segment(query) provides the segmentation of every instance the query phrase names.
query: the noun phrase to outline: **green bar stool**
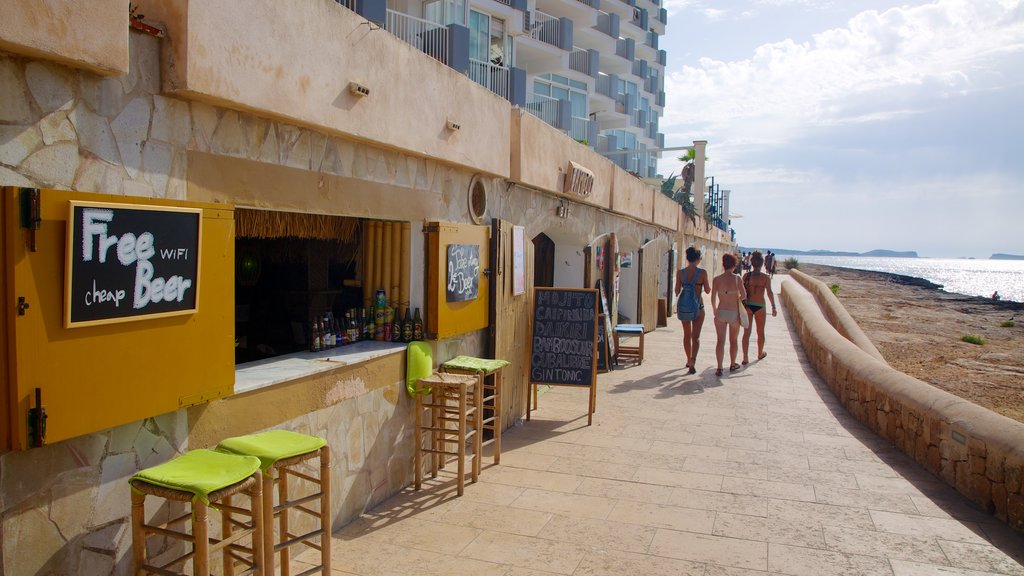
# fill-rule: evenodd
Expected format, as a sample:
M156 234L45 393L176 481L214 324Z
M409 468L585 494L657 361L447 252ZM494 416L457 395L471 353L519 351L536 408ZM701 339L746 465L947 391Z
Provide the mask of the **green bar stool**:
M194 576L210 576L210 554L222 551L224 574L232 575L237 562L247 567L240 574L261 574L265 557L263 549L264 518L258 458L228 454L201 449L188 452L163 464L140 471L130 478L133 564L134 574L187 574L186 563L191 558ZM147 557L146 540L150 533L192 543L191 550L159 566L152 565ZM147 524L145 520L145 500L148 495L168 500L191 503L191 511L162 524ZM222 537L218 540L209 538L208 508L214 505L225 514L249 516L249 522L222 522ZM241 492L248 494L250 505L248 510L232 505L232 496ZM171 527L191 520L191 531ZM169 569L180 563L180 572ZM248 547L243 544L247 537L251 542Z
M490 430L492 434L491 439L486 443L493 443L492 455L494 464L500 464L502 423L502 369L511 363L501 359L489 359L466 356L458 356L441 364L441 371L451 373L477 375L479 379L478 387L483 395L481 403L482 412L481 429Z
M225 439L218 444L216 451L257 457L262 471L263 512L266 528L264 532L265 574L275 574L275 556L280 552L280 575L291 576L290 547L300 543L321 552L321 564L304 571L297 576L319 573L330 576L331 523L330 488L330 459L329 448L323 438L282 430L271 430L260 433ZM289 524L289 509L319 519L319 527L304 534L292 534ZM305 481L315 486L315 491L300 497L289 494L289 476ZM313 476L301 469L302 463L319 457L319 476ZM319 510L310 509L306 504L319 500ZM278 521L278 539L274 541L274 518ZM276 482L279 502L274 506L274 486Z

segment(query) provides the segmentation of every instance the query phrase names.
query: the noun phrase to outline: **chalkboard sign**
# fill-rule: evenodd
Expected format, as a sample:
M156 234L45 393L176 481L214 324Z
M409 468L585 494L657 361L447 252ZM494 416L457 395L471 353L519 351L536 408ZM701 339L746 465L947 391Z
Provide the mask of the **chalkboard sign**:
M606 330L605 321L606 315L599 313L597 343L597 370L603 372L609 371L609 341Z
M202 213L200 209L72 201L68 221L65 288L65 327L75 327L143 319L161 316L194 313L198 304L200 244Z
M598 279L597 284L600 300L599 299L600 306L599 313L603 318L602 322L605 335L609 335L613 334L611 313L608 304L603 281ZM616 355L616 344L613 338L606 338L606 342L605 349L613 359Z
M457 302L473 300L478 297L480 268L479 244L449 244L447 248L446 302Z
M588 425L594 410L596 385L597 324L598 290L589 289L535 288L533 304L529 378L531 385L543 384L590 387L590 409L588 415ZM527 419L530 417L529 401Z

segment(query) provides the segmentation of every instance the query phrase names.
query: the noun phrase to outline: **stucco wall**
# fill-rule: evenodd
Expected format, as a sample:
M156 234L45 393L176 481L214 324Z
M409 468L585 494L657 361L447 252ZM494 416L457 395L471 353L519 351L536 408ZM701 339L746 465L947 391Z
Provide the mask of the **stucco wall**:
M331 0L299 0L292 2L249 0L244 5L222 0L169 0L142 3L148 17L162 20L167 33L164 67L164 90L232 108L238 108L370 142L386 145L505 178L509 173L509 103L448 67ZM361 97L349 93L349 82L356 82L370 89L370 95ZM462 127L454 132L445 127L449 119Z
M594 173L595 179L592 192L589 196L570 196L575 201L609 209L611 205L611 194L617 168L610 160L601 156L590 148L575 141L538 118L520 109L513 109L511 113L512 123L512 149L511 180L538 189L555 193L562 193L564 175L572 160Z
M673 230L677 230L682 216L682 208L678 203L656 190L654 196L653 222L660 226Z
M129 0L90 0L86 2L69 2L65 0L5 0L0 21L0 49L19 54L56 60L72 66L88 69L101 74L122 74L127 72L129 64L129 30L128 26ZM3 86L8 82L0 75L0 96L5 96Z
M875 432L887 439L929 471L985 509L1018 530L1024 530L1024 425L945 392L895 370L846 339L827 320L813 295L795 281L785 281L782 286L782 298L809 359L848 411Z
M622 170L615 170L611 206L613 211L639 219L649 221L653 220L655 194L662 195L642 180Z

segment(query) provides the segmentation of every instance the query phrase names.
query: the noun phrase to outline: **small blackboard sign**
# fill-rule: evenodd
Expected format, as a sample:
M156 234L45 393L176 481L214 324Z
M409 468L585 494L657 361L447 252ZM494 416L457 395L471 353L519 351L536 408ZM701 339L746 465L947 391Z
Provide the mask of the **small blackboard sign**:
M588 425L594 410L596 385L598 291L593 289L535 288L533 303L529 380L532 386L540 384L590 387L590 409L588 415ZM527 420L530 415L528 402Z
M195 313L198 301L200 245L202 213L200 209L141 205L72 201L70 206L66 260L65 300L65 327L74 327L135 320L160 316Z
M447 250L447 261L446 302L457 302L474 300L478 297L480 268L479 244L449 244Z
M603 372L609 371L609 339L608 339L604 321L607 315L599 314L597 344L597 370Z

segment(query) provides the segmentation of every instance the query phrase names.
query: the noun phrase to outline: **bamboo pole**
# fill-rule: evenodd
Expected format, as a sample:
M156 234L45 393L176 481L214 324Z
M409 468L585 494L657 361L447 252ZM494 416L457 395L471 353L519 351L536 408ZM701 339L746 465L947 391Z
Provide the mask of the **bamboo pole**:
M392 233L393 223L389 221L383 223L383 245L381 263L382 270L381 287L387 291L387 296L389 303L392 299L391 288L391 281L392 269L391 265L392 239Z
M383 228L381 222L375 220L373 229L374 241L373 266L374 270L373 279L373 290L382 289L381 280L381 254L383 242Z
M391 278L390 290L388 296L396 315L398 314L401 301L400 295L401 275L401 260L403 251L401 241L401 223L395 221L392 226Z
M371 257L372 252L370 246L370 222L363 220L361 226L361 256L362 260L361 265L361 277L363 296L363 306L370 307L373 296L373 288L370 281L371 275Z
M410 305L410 300L411 248L411 224L408 222L403 222L401 228L401 249L402 247L401 260L400 305L407 310Z
M375 250L376 252L376 234L375 236L376 225L376 221L367 221L367 226L368 230L367 235L367 264L366 262L367 274L365 280L372 298L375 287L376 263Z

